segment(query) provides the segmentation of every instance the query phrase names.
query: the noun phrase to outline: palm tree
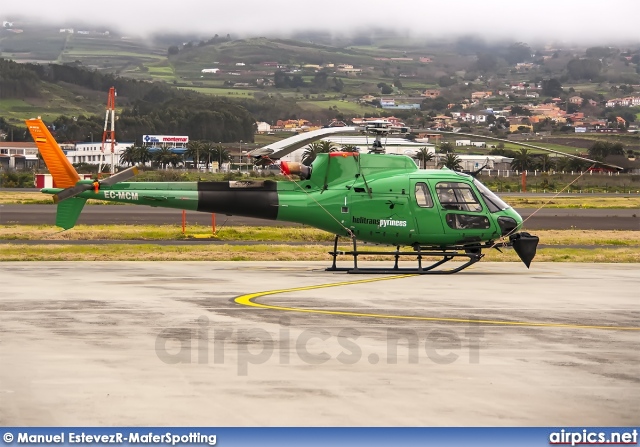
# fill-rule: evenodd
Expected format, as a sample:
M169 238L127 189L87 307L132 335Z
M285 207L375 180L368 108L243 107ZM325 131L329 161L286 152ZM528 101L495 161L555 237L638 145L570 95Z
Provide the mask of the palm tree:
M323 153L327 153L335 151L335 147L332 142L326 141L322 141L320 142L316 142L309 144L307 148L304 152L302 158L302 163L308 167L314 161L318 154Z
M135 150L135 155L134 160L135 158L136 163L146 164L152 161L153 159L153 155L150 150L147 146L140 146L142 147L137 147Z
M426 165L429 161L433 160L434 155L430 152L428 150L426 147L421 147L417 153L414 158L415 158L421 161L421 165L422 169L426 169Z
M218 169L221 170L222 164L231 160L229 152L220 144L213 146L211 143L210 146L207 150L208 157L207 164L207 169L212 160L218 162Z
M519 171L527 171L532 167L533 163L532 157L529 150L525 148L521 148L519 152L517 152L511 164L511 169Z
M543 172L547 172L554 167L554 161L550 156L549 154L543 154L539 159L540 167Z
M211 165L211 160L215 160L215 157L213 155L215 147L211 141L206 141L201 145L202 155L202 159L204 162L204 166L207 171L209 170L209 165Z
M203 150L203 144L199 141L195 140L191 141L187 144L187 149L184 154L185 160L192 160L194 168L198 170L199 162L205 153Z
M121 165L132 165L136 164L137 160L137 155L136 151L137 147L131 146L125 149L120 155L119 161Z
M460 160L458 156L452 153L448 153L444 159L440 164L440 165L448 168L449 169L456 171L461 171L462 169L460 162Z
M321 149L321 153L328 153L333 152L337 150L337 149L333 142L322 140L319 142Z
M344 152L354 152L352 153L359 152L358 147L354 145L348 144L347 145L343 145L340 150Z
M184 163L184 156L181 154L172 153L171 161L170 162L173 167L176 168L179 164Z
M153 154L153 160L159 164L161 168L166 169L168 165L173 163L175 160L175 154L170 149L166 147L162 147L157 151Z

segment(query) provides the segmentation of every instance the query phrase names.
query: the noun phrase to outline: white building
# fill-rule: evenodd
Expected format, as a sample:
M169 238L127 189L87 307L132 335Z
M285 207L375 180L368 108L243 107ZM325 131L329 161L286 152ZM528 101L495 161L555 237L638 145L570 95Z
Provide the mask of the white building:
M99 165L102 155L101 149L102 143L100 142L95 142L91 143L76 143L74 148L69 150L64 151L71 164L80 163ZM134 142L115 142L114 152L115 164L120 166L120 155L129 147L134 146ZM109 140L105 144L105 148L103 164L110 164L111 160L111 144Z
M470 146L471 144L471 140L456 140L455 142L455 146Z
M214 74L219 72L221 70L217 68L208 68L206 69L202 69L201 72L204 73L212 73Z
M495 155L457 155L461 166L462 170L468 172L475 171L486 165L487 165L485 169L492 170L508 170L513 159L512 158ZM444 161L446 154L437 153L434 158L435 166L437 166Z
M258 122L256 123L257 127L257 133L266 133L271 132L271 126L269 123L265 122Z
M38 162L38 150L35 143L25 142L4 142L4 141L0 143L0 170L7 169L11 170L16 169L28 169Z

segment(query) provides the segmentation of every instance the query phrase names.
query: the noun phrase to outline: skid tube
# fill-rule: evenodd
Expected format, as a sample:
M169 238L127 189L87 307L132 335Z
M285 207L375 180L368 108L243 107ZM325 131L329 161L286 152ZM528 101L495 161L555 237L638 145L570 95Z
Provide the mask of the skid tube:
M352 274L396 274L400 273L405 274L451 274L456 273L476 263L484 256L481 252L481 248L474 247L471 249L467 249L460 247L445 249L439 249L431 247L422 247L418 245L414 246L414 251L400 251L400 247L396 246L396 251L358 251L356 238L352 237L353 251L338 251L338 242L339 236L336 236L334 242L334 250L328 253L332 256L332 265L325 271L335 271L346 272ZM360 254L365 255L382 255L393 256L395 260L393 268L364 268L358 267L358 257ZM417 258L418 268L403 268L399 267L399 260L401 256L413 256ZM433 270L440 266L456 258L468 258L467 262L455 268L444 270ZM346 255L353 256L353 267L337 267L337 255ZM423 256L440 257L441 259L428 266L423 266L422 262Z

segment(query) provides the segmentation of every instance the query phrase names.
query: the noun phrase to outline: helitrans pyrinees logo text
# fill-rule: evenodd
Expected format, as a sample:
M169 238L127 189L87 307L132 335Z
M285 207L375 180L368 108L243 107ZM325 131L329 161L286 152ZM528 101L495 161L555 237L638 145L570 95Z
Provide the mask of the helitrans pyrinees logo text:
M358 217L352 216L352 223L357 224L376 225L382 228L385 227L407 227L407 221L390 219L375 219L363 217Z

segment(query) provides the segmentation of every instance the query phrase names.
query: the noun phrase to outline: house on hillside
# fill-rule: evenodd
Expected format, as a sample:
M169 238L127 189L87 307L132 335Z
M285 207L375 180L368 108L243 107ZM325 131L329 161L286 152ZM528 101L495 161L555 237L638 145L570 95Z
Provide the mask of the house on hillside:
M256 123L257 133L262 134L271 132L271 126L269 123L265 122L258 122Z
M436 89L427 89L420 95L427 98L434 99L440 96L441 92L440 90Z
M480 100L491 97L492 96L492 92L488 91L476 91L478 92L474 92L471 94L471 98L472 100L475 99Z
M573 96L569 98L569 101L571 104L582 105L582 104L584 100L582 97L578 96Z

